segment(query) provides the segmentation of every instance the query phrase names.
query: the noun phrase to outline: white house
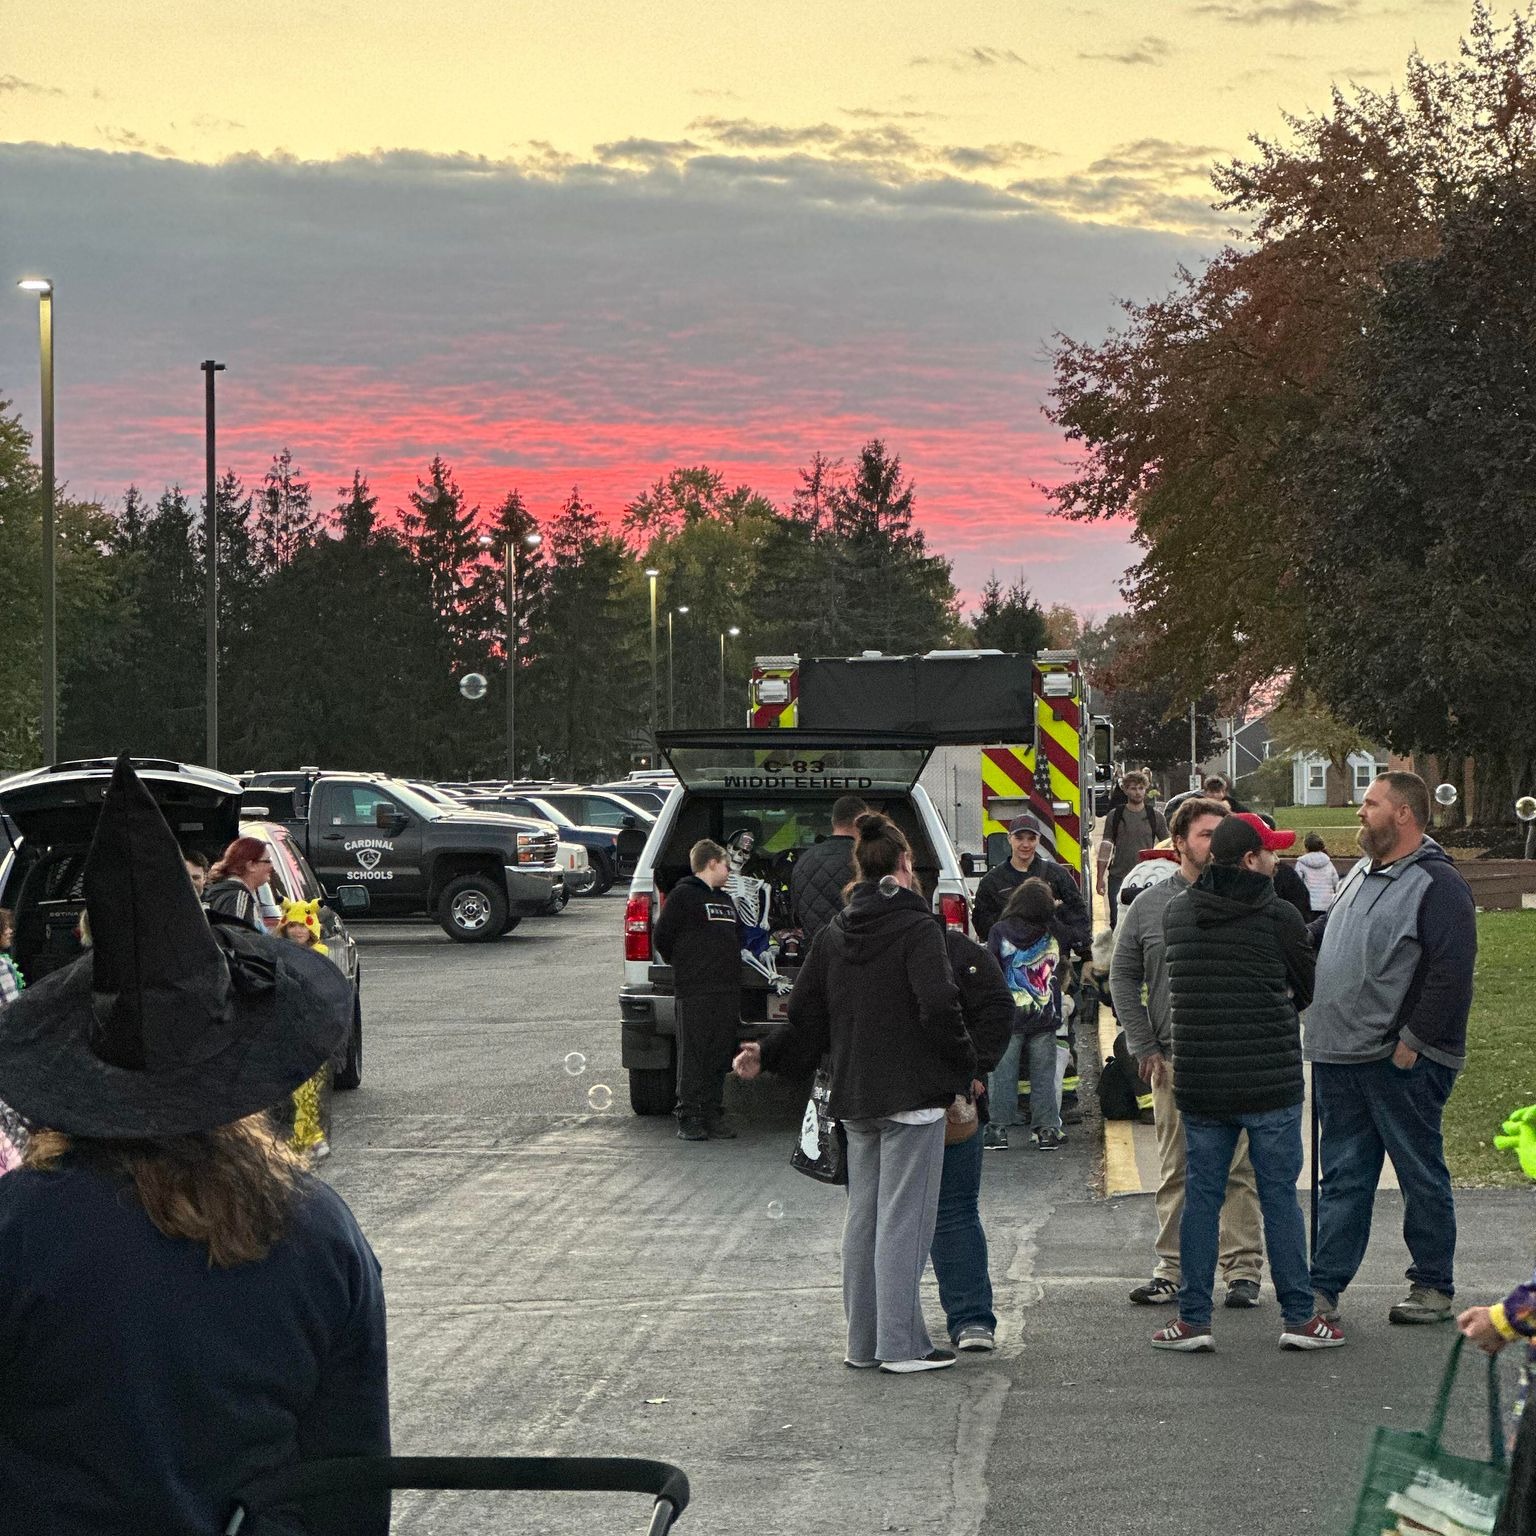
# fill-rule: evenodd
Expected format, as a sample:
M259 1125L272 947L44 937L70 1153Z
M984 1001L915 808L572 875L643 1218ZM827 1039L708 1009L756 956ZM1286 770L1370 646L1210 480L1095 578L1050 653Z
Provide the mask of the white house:
M1327 759L1317 754L1298 755L1292 761L1294 803L1299 806L1323 806L1328 803L1327 782L1329 767ZM1375 778L1390 767L1386 751L1374 750L1352 754L1349 759L1348 803L1358 804Z

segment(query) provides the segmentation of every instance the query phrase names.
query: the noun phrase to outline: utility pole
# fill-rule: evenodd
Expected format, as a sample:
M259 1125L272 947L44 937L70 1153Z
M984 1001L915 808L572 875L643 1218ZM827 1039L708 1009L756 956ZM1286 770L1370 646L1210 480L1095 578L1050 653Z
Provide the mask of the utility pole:
M40 731L43 762L50 765L57 760L58 691L57 680L56 587L57 546L55 492L53 282L46 278L27 278L18 283L18 288L37 295L39 304L43 579L41 596L42 620L42 701Z
M205 693L206 739L205 755L207 767L217 769L219 754L218 702L218 653L217 649L218 607L215 375L227 366L210 359L200 365L205 375L205 444L206 466L205 516L206 596L206 674Z
M1200 786L1200 781L1197 757L1197 741L1196 708L1195 704L1192 700L1189 711L1190 747L1190 769L1189 788L1196 791Z

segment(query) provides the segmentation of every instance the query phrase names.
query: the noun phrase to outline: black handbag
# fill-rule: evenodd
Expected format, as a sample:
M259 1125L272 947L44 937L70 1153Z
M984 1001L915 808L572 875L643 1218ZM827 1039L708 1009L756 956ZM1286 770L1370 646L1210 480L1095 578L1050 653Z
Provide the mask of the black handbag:
M819 1182L834 1185L846 1185L848 1181L846 1134L841 1123L830 1114L830 1070L823 1064L815 1073L811 1092L790 1158L791 1166L799 1172Z

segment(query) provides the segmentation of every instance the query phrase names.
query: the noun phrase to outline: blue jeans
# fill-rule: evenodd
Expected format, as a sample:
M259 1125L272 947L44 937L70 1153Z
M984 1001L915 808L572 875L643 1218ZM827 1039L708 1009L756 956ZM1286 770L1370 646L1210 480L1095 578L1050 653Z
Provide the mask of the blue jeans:
M1185 1112L1183 1117L1187 1162L1185 1201L1180 1228L1181 1278L1178 1315L1196 1328L1210 1326L1221 1210L1226 1195L1231 1165L1240 1131L1246 1130L1263 1222L1269 1264L1284 1323L1289 1327L1305 1324L1315 1312L1307 1260L1306 1232L1296 1190L1303 1163L1300 1104L1283 1109L1235 1115L1224 1121Z
M988 1251L978 1205L983 1145L980 1131L966 1141L945 1148L936 1227L929 1251L951 1340L956 1338L962 1328L977 1323L995 1332L996 1324L988 1265Z
M1314 1064L1314 1093L1320 1121L1320 1201L1312 1280L1314 1290L1337 1299L1353 1279L1363 1259L1369 1239L1375 1194L1386 1154L1391 1157L1403 1197L1403 1234L1412 1262L1406 1272L1409 1283L1452 1295L1456 1232L1455 1209L1449 1173L1443 1155L1442 1114L1456 1078L1454 1070L1422 1057L1406 1072L1387 1059L1366 1064Z
M1018 1125L1018 1089L1022 1059L1027 1048L1030 1089L1030 1123L1033 1129L1062 1128L1060 1087L1062 1068L1056 1035L1050 1030L1027 1037L1017 1033L1012 1035L1002 1058L989 1076L988 1095L993 1124L1004 1130Z

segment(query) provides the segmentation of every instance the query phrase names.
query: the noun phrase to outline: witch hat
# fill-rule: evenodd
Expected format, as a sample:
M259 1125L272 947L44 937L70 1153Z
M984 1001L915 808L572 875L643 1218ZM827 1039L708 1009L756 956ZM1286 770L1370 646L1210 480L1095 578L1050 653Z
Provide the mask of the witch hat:
M93 947L73 964L42 979L0 1013L0 1097L34 1126L95 1138L163 1137L208 1130L273 1106L315 1073L345 1040L351 1024L351 990L334 963L297 945L259 935L245 926L209 920L186 876L181 850L162 813L124 754L114 768L84 870L84 891Z

